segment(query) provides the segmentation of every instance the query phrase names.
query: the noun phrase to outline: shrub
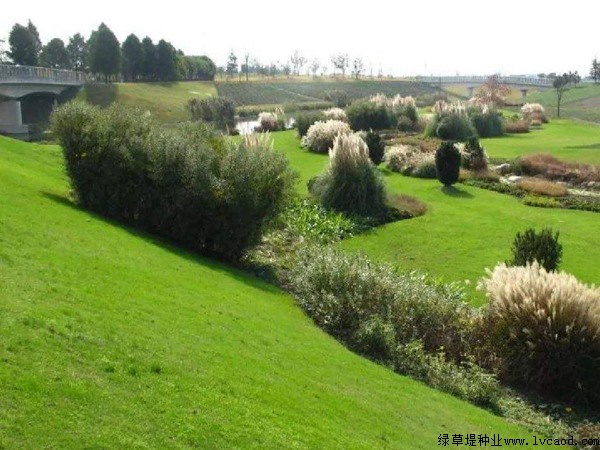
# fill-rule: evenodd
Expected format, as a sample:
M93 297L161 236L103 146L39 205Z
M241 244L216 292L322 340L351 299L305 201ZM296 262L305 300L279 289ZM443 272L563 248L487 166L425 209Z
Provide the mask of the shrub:
M553 233L550 228L544 228L538 233L534 229L530 228L523 233L518 232L513 242L512 250L513 258L507 265L516 266L524 266L532 263L536 261L549 271L557 270L562 257L562 245L558 242L559 236L559 232Z
M293 178L286 159L258 138L252 146L243 142L235 143L215 134L204 124L187 124L179 128L161 129L147 115L116 105L104 110L78 103L71 103L58 108L53 115L53 131L63 148L69 178L79 201L83 206L100 214L147 230L175 241L193 250L227 259L237 259L246 248L258 242L265 225L280 212L293 191Z
M258 117L259 127L260 127L260 131L265 132L271 132L279 130L279 119L277 113L267 112L261 112Z
M479 141L476 137L472 137L467 142L464 148L465 151L463 157L463 167L469 170L477 172L487 172L489 159L484 147L481 146Z
M404 116L400 116L398 119L397 128L399 131L406 132L412 131L414 127L414 124L408 117Z
M387 166L390 170L411 176L417 176L421 178L436 178L437 174L435 166L434 154L422 152L419 148L409 145L399 145L388 148L385 154L384 160Z
M311 192L319 202L328 208L361 216L379 216L386 210L386 197L384 181L369 159L369 151L366 144L359 136L350 134L340 134L336 137L330 156L330 162L327 171L316 179L311 188Z
M475 363L468 360L461 364L448 361L442 353L432 354L425 351L420 341L414 341L408 344L398 346L394 355L394 366L396 371L422 381L433 387L450 393L473 403L484 406L496 406L502 394L502 389L496 378L491 374L486 372Z
M351 133L350 127L345 122L333 120L329 120L324 122L320 121L313 124L308 130L306 135L302 139L302 146L316 153L326 153L332 148L335 138L340 134L345 135Z
M348 93L342 90L333 90L325 92L324 97L325 100L333 103L336 107L341 108L348 106L350 102L349 98Z
M321 121L321 122L326 121L326 116L321 112L315 111L301 113L297 116L295 122L295 126L301 139L303 137L307 134L309 128L315 123Z
M552 197L563 197L569 194L566 187L547 180L534 178L528 178L521 180L517 183L517 187L530 193Z
M436 152L435 157L435 161L437 176L440 182L446 186L450 186L458 181L461 162L461 157L459 152L452 142L443 142Z
M347 110L347 114L350 125L355 131L362 131L388 129L392 127L389 113L385 106L383 105L368 101L359 101L353 103Z
M530 127L538 128L541 127L542 123L540 120L536 119L530 121Z
M427 211L427 205L415 198L407 195L391 195L388 199L388 203L400 211L404 211L408 213L412 217L416 217L424 215Z
M339 108L335 107L337 108L331 108L323 112L324 116L329 120L333 120L346 121L348 120L346 113L343 109Z
M395 338L395 345L407 344L415 340L421 340L424 350L438 352L442 347L447 356L459 360L465 352L465 346L471 331L471 310L463 301L463 293L456 286L436 284L426 277L413 273L400 273L389 266L375 264L364 256L344 253L330 248L304 248L290 274L290 286L301 306L318 325L353 348L391 348L380 343L386 343L391 335ZM379 343L374 345L365 342Z
M365 136L365 141L369 150L369 156L372 162L377 166L382 162L384 156L385 150L385 144L383 140L379 134L372 131L368 131Z
M600 407L600 393L597 388L597 381L600 376L600 290L581 283L574 277L563 272L548 272L536 263L522 267L508 267L503 264L497 266L480 284L480 289L485 289L489 302L487 313L487 323L491 334L490 344L500 359L498 369L503 378L545 393L562 396L571 400L576 397L589 402L596 408Z
M436 128L435 135L442 140L463 141L473 136L476 136L476 131L471 124L469 120L466 116L455 114L450 114L442 117L439 121Z
M227 131L235 129L235 104L229 99L221 97L208 97L203 99L193 98L188 101L188 109L191 115L191 119L196 121L199 120L210 123L220 130Z
M536 103L527 103L521 107L521 114L524 120L528 121L537 120L543 123L549 123L547 116L546 116L544 107L540 104Z
M529 122L525 120L518 120L514 121L509 121L505 123L504 128L505 132L510 134L527 133L529 132Z
M536 207L551 208L559 208L562 206L560 202L554 198L542 197L537 196L533 195L527 195L522 199L522 203L528 206Z
M477 135L482 138L502 136L503 132L503 125L499 114L495 111L481 112L477 111L469 115L472 123L477 132Z
M580 164L561 161L549 154L535 154L527 156L521 158L521 169L523 174L534 176L540 175L551 180L558 180L567 182L578 183L593 181L600 181L600 166L596 165Z

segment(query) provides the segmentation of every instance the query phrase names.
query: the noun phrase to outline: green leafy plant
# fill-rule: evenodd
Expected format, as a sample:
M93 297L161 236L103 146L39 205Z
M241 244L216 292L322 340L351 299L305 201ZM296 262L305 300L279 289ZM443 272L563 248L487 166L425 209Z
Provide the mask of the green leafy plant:
M369 156L372 162L377 166L382 162L384 156L385 150L385 143L381 137L377 132L371 130L365 134L365 141L367 145L369 152Z
M436 152L435 157L435 164L439 181L446 186L450 186L458 181L459 177L461 161L460 153L453 142L446 141L442 143Z
M551 228L545 228L538 232L534 228L529 228L522 233L518 232L513 242L512 251L512 259L508 264L512 266L524 266L532 263L536 261L545 269L549 271L557 270L562 258L562 246L559 242L559 232L554 233Z

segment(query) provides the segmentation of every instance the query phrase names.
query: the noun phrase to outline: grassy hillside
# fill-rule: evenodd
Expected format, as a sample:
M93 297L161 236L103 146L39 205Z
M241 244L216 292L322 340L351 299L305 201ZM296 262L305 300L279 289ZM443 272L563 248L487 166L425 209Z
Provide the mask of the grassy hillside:
M595 122L600 122L600 85L588 84L584 84L577 87L571 88L564 93L563 99L561 105L561 116L566 117ZM549 90L542 92L533 94L528 97L527 101L541 103L546 107L546 111L552 116L556 115L557 96L555 90Z
M529 133L506 135L499 138L481 139L490 156L494 157L511 158L534 153L549 153L561 159L583 163L600 164L600 125L561 119L552 119L550 123L543 126L543 130L534 130Z
M0 386L0 448L435 448L439 433L498 433L504 437L530 437L526 432L489 413L373 364L351 353L316 328L287 295L254 278L213 261L186 253L168 244L110 222L75 207L66 197L68 188L58 147L27 144L0 137ZM289 134L282 134L283 141L294 143Z
M334 81L328 79L321 81L284 81L242 82L217 82L216 87L220 96L229 97L239 105L285 104L289 103L322 102L325 98L325 92L333 90L341 90L346 92L350 99L355 99L365 97L379 93L390 95L411 95L415 96L435 92L435 89L423 83L404 81L382 81L360 80Z
M92 104L106 106L114 102L139 107L152 112L160 120L164 122L176 122L188 119L188 114L185 108L188 100L193 97L203 97L216 95L215 85L211 82L189 81L191 82L178 82L164 83L160 82L150 83L123 83L86 85L78 97L84 99Z
M509 258L512 241L516 232L529 227L551 226L559 230L564 248L564 260L562 268L587 282L600 284L600 234L598 228L600 217L597 213L567 210L535 208L523 205L513 197L458 184L456 190L444 193L438 180L426 180L402 176L385 170L389 192L414 196L427 203L428 211L425 216L386 225L366 234L357 236L341 243L344 248L354 251L362 251L375 258L399 264L402 268L424 270L450 281L468 282L467 289L476 305L484 301L483 295L475 291L476 282L484 275L484 269ZM301 173L300 188L306 193L306 182L312 177L324 170L328 159L326 155L316 155L301 148L293 131L275 134L276 147L285 153L291 161L294 168Z

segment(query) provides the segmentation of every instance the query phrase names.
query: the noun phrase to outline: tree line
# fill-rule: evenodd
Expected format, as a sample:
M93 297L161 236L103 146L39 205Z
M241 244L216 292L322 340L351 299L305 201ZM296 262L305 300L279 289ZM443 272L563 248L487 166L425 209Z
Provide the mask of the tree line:
M156 44L147 36L141 40L134 34L130 34L121 44L109 27L102 23L86 40L79 32L70 37L67 44L61 39L55 38L42 45L38 30L30 20L26 26L16 23L9 34L7 51L0 47L0 63L9 64L46 67L56 69L65 69L88 72L103 81L165 81L188 80L214 80L217 68L208 56L188 56L163 39Z

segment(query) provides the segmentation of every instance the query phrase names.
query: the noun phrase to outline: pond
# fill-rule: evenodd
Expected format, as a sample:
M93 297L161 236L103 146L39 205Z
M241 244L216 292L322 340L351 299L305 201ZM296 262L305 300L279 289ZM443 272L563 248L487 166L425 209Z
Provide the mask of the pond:
M252 134L259 125L258 119L246 120L238 120L236 123L236 129L241 135ZM285 129L292 129L295 123L295 118L291 117L286 117L285 124Z

